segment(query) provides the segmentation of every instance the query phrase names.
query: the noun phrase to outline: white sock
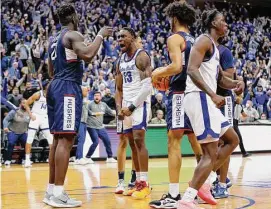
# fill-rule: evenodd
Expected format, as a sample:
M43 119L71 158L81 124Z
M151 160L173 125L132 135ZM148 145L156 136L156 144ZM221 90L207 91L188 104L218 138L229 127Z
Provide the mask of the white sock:
M30 160L30 154L25 154L25 160Z
M193 202L195 198L197 195L198 191L190 187L185 191L183 198L182 196L182 199L183 201L188 202Z
M53 192L55 184L50 184L50 182L47 186L47 192L49 195L53 195Z
M218 181L220 181L220 175L217 175Z
M212 170L205 182L207 184L211 186L213 182L214 182L216 177L216 173L213 171Z
M64 186L55 185L53 191L53 195L56 197L62 194L64 190Z
M169 183L169 194L174 198L176 198L180 192L179 191L179 183Z
M140 172L140 181L146 181L147 183L148 179L148 172Z
M226 188L227 186L227 184L225 183L219 182L219 184L222 188Z
M140 172L136 172L136 181L140 181Z

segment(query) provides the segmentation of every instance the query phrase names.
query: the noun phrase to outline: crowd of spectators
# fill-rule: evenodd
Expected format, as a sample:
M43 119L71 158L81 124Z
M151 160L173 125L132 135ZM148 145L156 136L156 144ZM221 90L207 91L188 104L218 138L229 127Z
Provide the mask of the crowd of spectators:
M84 36L86 42L91 42L99 30L105 25L113 26L115 32L112 37L105 40L97 56L89 63L81 62L85 73L81 85L90 87L89 100L93 99L93 92L99 90L102 94L104 100L113 110L115 105L114 97L115 91L115 81L114 76L115 62L121 52L117 42L117 33L123 26L132 27L141 36L144 48L150 55L153 67L156 68L167 64L169 60L166 48L166 40L170 33L169 21L165 17L164 4L152 4L152 1L125 1L103 0L97 1L82 0L74 2L80 20L78 29ZM18 107L20 98L28 98L39 89L39 80L45 82L50 79L48 73L48 47L50 40L61 28L56 13L57 9L61 4L72 1L64 0L31 0L25 1L10 0L2 2L1 13L1 43L0 47L1 55L1 96ZM270 71L271 61L271 22L270 17L261 16L253 17L250 13L251 8L236 4L224 4L222 8L212 3L205 3L205 8L196 7L197 21L191 28L191 33L196 37L202 33L200 18L203 9L217 8L224 14L229 25L229 33L222 42L232 51L234 58L234 66L238 75L244 80L246 87L243 98L243 105L249 105L257 111L258 115L254 119L271 119L271 75ZM166 96L168 92L159 92L153 88L152 107L152 123L165 123L167 101ZM2 118L10 110L2 104L1 109ZM104 122L109 123L113 118L107 118Z

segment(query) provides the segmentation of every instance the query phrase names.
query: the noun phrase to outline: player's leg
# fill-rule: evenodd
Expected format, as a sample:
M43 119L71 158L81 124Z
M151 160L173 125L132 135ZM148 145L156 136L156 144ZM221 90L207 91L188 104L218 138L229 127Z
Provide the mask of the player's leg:
M99 143L99 139L97 129L87 127L87 130L89 134L92 141L92 143L87 153L86 158L88 163L94 163L91 158L97 147Z
M21 145L22 148L25 149L27 138L27 133L22 133L24 134L20 134L18 140L20 141ZM21 152L20 159L24 160L25 158L25 153L22 154Z
M97 129L99 138L103 141L104 145L105 146L108 157L106 161L108 163L117 163L117 162L113 157L113 153L112 151L110 139L107 132L105 128L101 128L103 129Z
M197 162L198 163L199 163L202 155L202 150L200 144L198 142L196 137L194 133L189 133L187 134L188 138L188 139L191 145L191 147L195 155Z
M24 167L29 167L33 166L31 165L30 156L32 144L37 131L37 129L36 128L32 128L32 125L31 127L29 126L28 130L26 146L25 147L25 163ZM32 123L31 121L30 126Z

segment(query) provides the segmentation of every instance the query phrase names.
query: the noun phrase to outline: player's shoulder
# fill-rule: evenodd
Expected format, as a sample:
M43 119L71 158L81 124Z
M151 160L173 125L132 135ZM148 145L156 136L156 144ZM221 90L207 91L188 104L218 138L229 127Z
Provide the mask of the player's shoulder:
M80 41L84 40L84 37L80 32L72 30L68 30L64 35L63 39L64 38L66 38L70 40L71 41Z

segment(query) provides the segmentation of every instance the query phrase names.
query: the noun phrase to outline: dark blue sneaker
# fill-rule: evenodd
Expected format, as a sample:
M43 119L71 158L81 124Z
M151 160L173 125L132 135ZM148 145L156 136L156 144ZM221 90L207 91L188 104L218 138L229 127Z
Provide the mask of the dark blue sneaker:
M227 176L226 180L227 188L233 187L232 186L232 182L231 181ZM214 189L216 186L219 182L218 178L216 178L215 182L214 180L212 187L213 186Z
M213 190L212 189L212 194L215 199L217 199L228 198L229 194L228 193L227 188L224 188L219 185L221 184L217 184Z

